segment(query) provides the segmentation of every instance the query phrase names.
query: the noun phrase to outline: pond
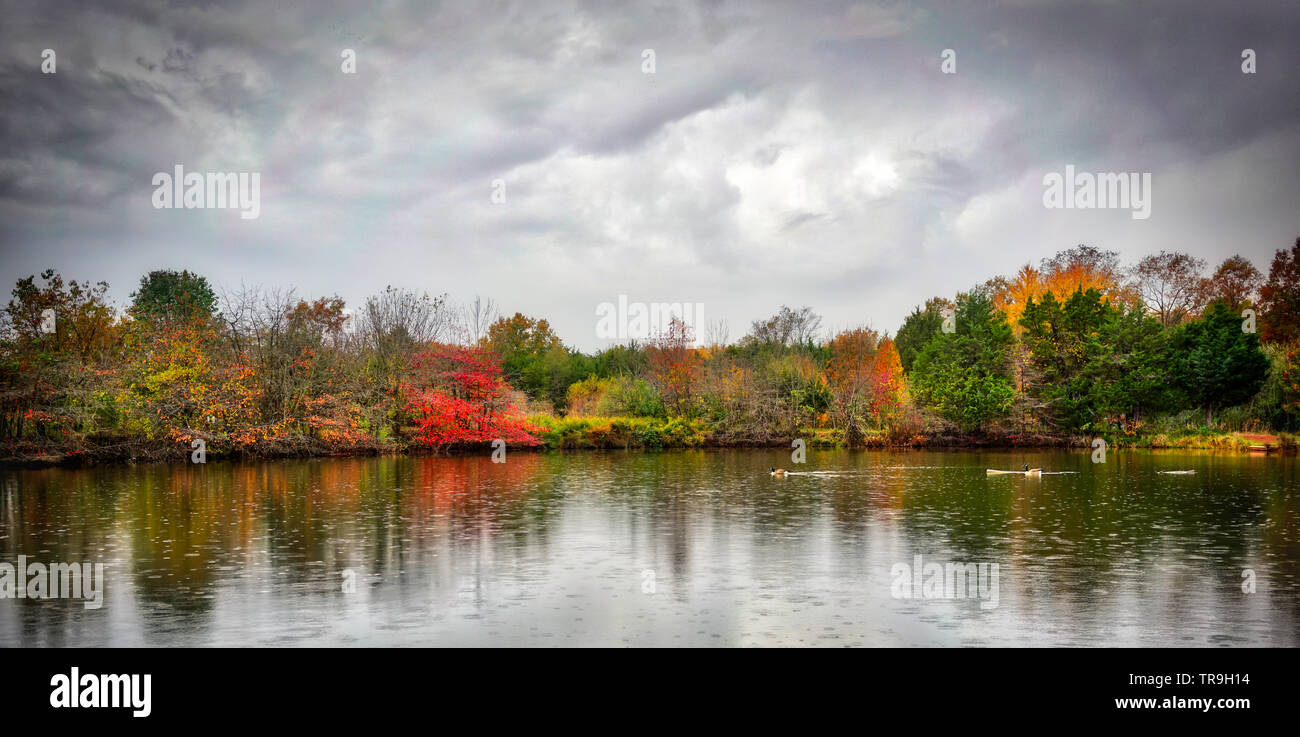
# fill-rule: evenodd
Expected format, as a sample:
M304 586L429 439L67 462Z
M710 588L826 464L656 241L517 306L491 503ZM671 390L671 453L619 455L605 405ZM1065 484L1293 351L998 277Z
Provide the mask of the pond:
M503 464L486 457L380 457L0 471L0 565L14 570L0 608L0 646L1296 646L1300 641L1300 476L1296 457L1112 451L1103 464L1092 464L1089 451L808 451L806 463L791 466L788 449L662 452L509 453ZM26 597L41 569L61 563L103 564L98 599ZM1044 469L1043 477L987 476L984 469L1019 469L1025 464ZM771 465L796 471L783 479L768 475Z

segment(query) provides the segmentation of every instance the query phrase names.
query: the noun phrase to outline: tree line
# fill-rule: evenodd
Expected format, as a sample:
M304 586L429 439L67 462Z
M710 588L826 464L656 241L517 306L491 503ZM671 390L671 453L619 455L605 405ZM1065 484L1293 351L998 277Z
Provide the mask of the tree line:
M949 297L935 296L916 307L894 334L863 326L823 336L822 319L810 307L782 307L733 343L717 328L701 348L691 327L675 320L657 336L587 354L565 345L543 317L501 314L490 299L453 306L446 296L390 287L351 309L337 296L302 298L295 291L244 287L218 293L203 276L184 271L155 271L143 276L124 311L109 304L107 283L68 281L52 270L19 280L0 318L0 446L8 459L55 455L92 458L174 457L199 439L217 453L269 455L481 447L498 438L512 444L553 443L555 427L583 417L582 432L607 435L618 417L674 424L717 444L767 443L809 433L827 442L849 445L920 442L940 436L1067 437L1082 434L1237 430L1292 431L1300 424L1300 244L1276 252L1267 274L1237 255L1213 268L1188 254L1161 252L1125 267L1116 253L1081 245Z

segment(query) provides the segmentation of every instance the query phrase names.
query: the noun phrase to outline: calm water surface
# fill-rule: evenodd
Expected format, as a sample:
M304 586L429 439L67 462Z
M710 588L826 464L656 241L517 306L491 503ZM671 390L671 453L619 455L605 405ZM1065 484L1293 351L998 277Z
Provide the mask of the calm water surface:
M810 452L798 475L773 480L766 468L790 465L788 450L660 453L510 454L505 465L482 458L401 457L0 472L0 562L104 562L106 597L97 611L72 600L0 599L0 646L576 645L581 646L719 645L918 646L975 645L1295 646L1300 643L1300 466L1295 457L1113 452L1098 466L1083 452ZM982 607L980 598L895 598L896 565L912 566L919 554L924 563L997 563L999 571L996 607ZM1018 468L1022 462L1062 473L1041 478L985 477L984 468ZM1255 593L1243 593L1243 570L1254 571ZM1196 475L1158 474L1192 468Z

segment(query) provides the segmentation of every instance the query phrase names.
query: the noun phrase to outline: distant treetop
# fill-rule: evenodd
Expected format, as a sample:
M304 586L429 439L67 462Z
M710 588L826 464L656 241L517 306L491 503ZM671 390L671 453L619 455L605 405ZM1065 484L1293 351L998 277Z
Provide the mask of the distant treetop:
M141 278L139 289L131 295L133 301L131 311L137 318L174 319L199 315L215 315L217 298L205 277L185 271L155 270Z

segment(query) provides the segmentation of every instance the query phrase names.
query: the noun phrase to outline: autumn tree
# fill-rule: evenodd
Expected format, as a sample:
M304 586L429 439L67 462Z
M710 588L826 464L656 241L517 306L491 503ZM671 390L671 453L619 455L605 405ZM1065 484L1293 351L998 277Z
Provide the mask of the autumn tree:
M830 382L834 399L832 416L847 443L854 444L860 440L870 423L875 388L874 375L877 354L880 347L880 335L867 327L839 332L830 342L831 358L827 366L826 375Z
M79 431L92 429L103 405L101 390L105 376L112 374L112 368L99 370L121 340L113 309L106 299L107 283L66 281L52 268L41 273L39 283L34 275L18 280L3 314L9 329L0 350L0 406L3 412L0 437L51 440ZM52 325L45 319L53 314Z
M1121 265L1118 252L1099 249L1083 244L1061 251L1051 258L1043 260L1040 265L1041 272L1059 299L1079 289L1097 289L1108 302L1131 303L1134 297L1124 286L1124 271Z
M1027 304L1046 293L1052 292L1040 277L1040 271L1026 263L1014 276L1001 280L992 293L994 306L1005 313L1013 327L1020 325L1021 316Z
M541 430L528 424L510 400L510 392L497 357L486 348L435 344L417 354L413 363L413 375L404 393L409 404L406 412L414 418L415 431L413 441L417 444L432 449L489 444L498 439L511 444L535 445L539 443L535 434Z
M646 350L651 381L658 390L666 405L677 415L685 414L690 406L699 363L699 354L691 347L694 342L694 331L679 317L674 315L664 330L652 339Z
M339 373L341 369L339 349L346 320L343 299L336 297L323 297L309 302L298 297L294 290L246 288L223 294L221 315L227 327L225 335L236 358L252 367L258 388L259 406L263 423L290 423L306 433L321 405L332 402L335 395L344 390L345 379Z
M499 318L490 325L481 344L497 355L511 384L524 391L531 397L550 401L557 409L561 409L567 399L567 388L572 382L583 379L586 373L581 367L571 367L571 354L551 328L547 320L531 318L517 312L512 316Z
M1251 262L1238 254L1224 260L1210 277L1203 282L1200 302L1206 304L1216 301L1223 301L1231 311L1239 313L1246 307L1254 303L1259 289L1263 283L1263 276Z
M1300 341L1293 341L1288 344L1270 347L1278 353L1276 369L1280 393L1280 409L1289 417L1292 428L1300 421Z
M1026 264L1013 277L994 281L996 286L991 292L994 307L1004 312L1013 328L1018 331L1020 317L1026 305L1032 299L1039 299L1047 293L1051 292L1060 303L1077 291L1095 290L1101 295L1103 303L1125 305L1133 303L1134 296L1124 283L1124 276L1117 252L1102 250L1081 244L1042 261L1038 269Z
M106 351L116 339L116 312L107 300L108 283L102 281L95 284L73 280L67 282L52 268L41 273L42 286L37 284L34 275L18 280L6 309L14 333L21 346L32 347L41 346L44 350L70 353L85 361ZM47 310L51 310L55 317L52 333L45 333L44 319Z
M1300 338L1300 237L1290 250L1278 250L1271 264L1268 280L1260 290L1261 324L1261 337L1265 342L1284 343Z
M329 297L320 297L310 302L300 299L286 315L287 322L292 329L302 332L312 342L321 343L334 339L345 329L348 319L343 299L336 295Z
M881 342L875 354L871 370L871 395L870 412L877 426L884 427L897 420L906 402L904 374L898 352L892 340L885 338Z
M221 440L247 447L267 438L258 410L258 387L253 379L254 369L238 357L222 351L218 335L212 328L213 322L200 314L173 313L169 318L152 321L135 321L128 332L126 347L130 359L124 368L124 392L120 402L128 429L142 432L151 440L169 439L180 445L198 437L209 441Z
M547 320L531 318L517 312L512 316L499 318L489 326L483 344L504 360L519 354L527 354L540 355L553 348L562 347L562 342L551 328Z

